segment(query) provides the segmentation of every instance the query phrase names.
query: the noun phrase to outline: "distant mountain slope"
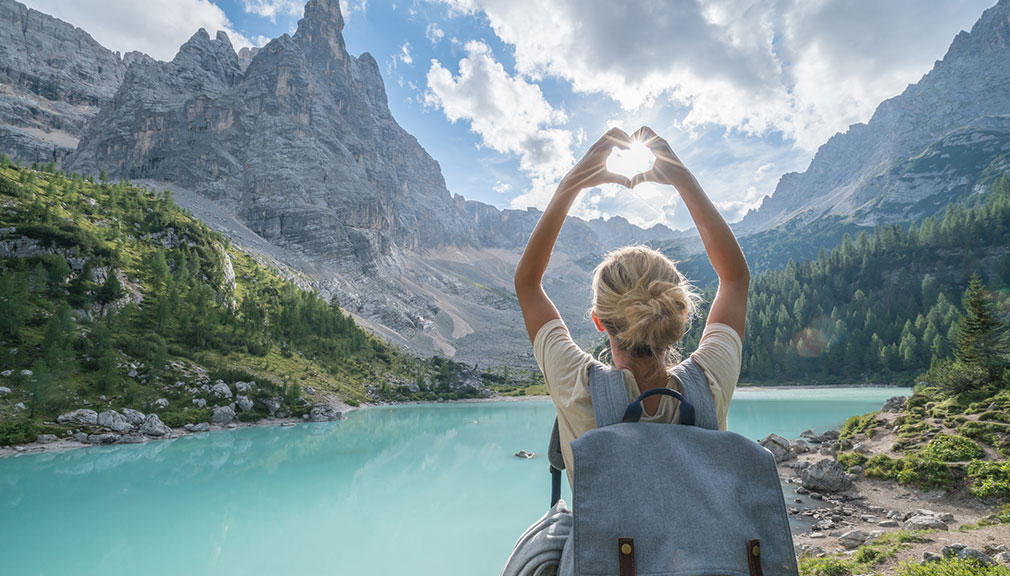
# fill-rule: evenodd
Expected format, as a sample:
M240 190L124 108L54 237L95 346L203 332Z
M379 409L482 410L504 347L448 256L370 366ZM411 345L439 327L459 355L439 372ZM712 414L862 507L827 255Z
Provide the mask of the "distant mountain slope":
M79 136L85 125L112 97L122 80L127 66L119 55L103 47L84 31L12 0L0 0L0 150L27 162L47 163L60 161L77 146ZM130 53L125 60L130 60L136 56Z
M847 132L834 136L819 149L806 172L784 174L774 193L733 228L744 235L774 229L795 229L812 223L842 221L865 227L880 223L913 221L942 210L950 202L959 200L1010 169L1010 46L1010 0L1003 0L985 12L970 32L961 32L953 41L945 57L917 83L907 87L902 94L881 103L868 123L852 125Z
M299 416L331 396L350 403L392 400L429 400L486 395L482 375L471 366L441 359L418 359L366 333L335 301L323 301L317 293L296 287L175 205L169 193L14 166L0 159L0 287L0 387L0 429L10 422L52 421L60 411L88 407L97 410L131 408L157 413L171 426L209 421L213 406L240 401L234 408L242 421L257 420L280 411ZM250 403L208 390L218 379L256 383L232 389L236 394L247 393Z

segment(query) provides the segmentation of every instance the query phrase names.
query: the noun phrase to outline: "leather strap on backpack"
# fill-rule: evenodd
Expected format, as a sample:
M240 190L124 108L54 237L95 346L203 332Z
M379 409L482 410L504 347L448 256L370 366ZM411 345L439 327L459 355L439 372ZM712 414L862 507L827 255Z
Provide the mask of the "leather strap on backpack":
M760 539L753 539L748 541L747 548L747 554L748 564L751 576L763 576L760 553Z
M634 538L618 538L618 549L619 571L619 576L636 576Z

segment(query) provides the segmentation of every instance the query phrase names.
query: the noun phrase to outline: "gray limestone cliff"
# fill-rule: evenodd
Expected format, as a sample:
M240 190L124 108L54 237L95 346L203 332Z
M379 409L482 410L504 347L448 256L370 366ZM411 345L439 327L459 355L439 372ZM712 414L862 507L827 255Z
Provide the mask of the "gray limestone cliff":
M1010 45L1010 0L1002 0L986 11L969 32L957 34L945 56L918 82L907 87L902 94L881 103L867 124L855 124L820 147L805 173L784 174L773 194L734 227L738 232L753 233L785 225L795 227L826 219L841 219L860 225L912 221L937 212L950 203L963 198L993 178L1010 170Z
M59 162L77 146L80 134L89 120L111 99L122 81L127 65L119 56L100 45L85 31L11 0L0 0L0 151L25 162ZM136 56L128 55L127 62Z
M438 352L480 363L529 362L527 339L512 289L511 271L540 214L534 210L502 210L449 193L437 162L391 116L378 63L367 53L355 58L346 51L338 0L310 0L294 34L278 37L261 48L235 51L227 35L200 30L187 41L169 63L138 57L130 64L118 89L81 133L79 146L64 162L65 169L174 187L196 213L217 213L222 230L245 234L249 244L269 246L279 259L314 277L321 293L338 295L343 305L378 334L421 353ZM609 234L606 222L587 223L571 217L562 231L554 266L562 273L555 294L563 311L580 316L588 305L588 259L596 259L616 242L645 232L620 219ZM572 331L590 338L590 324ZM669 230L656 227L649 237L662 237Z

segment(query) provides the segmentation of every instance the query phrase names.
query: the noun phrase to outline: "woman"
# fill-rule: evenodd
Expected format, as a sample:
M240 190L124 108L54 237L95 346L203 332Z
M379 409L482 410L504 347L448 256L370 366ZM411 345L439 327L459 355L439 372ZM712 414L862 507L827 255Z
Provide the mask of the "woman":
M595 360L574 343L556 308L542 288L542 280L560 229L573 202L582 190L610 182L630 187L646 181L672 185L679 191L696 225L720 283L698 348L687 361L693 360L701 367L712 391L719 428L725 430L728 406L739 375L749 279L748 265L732 232L695 179L665 141L645 126L631 137L616 127L602 137L564 178L532 233L515 273L515 288L537 361L557 410L562 451L571 484L573 480L571 441L596 426L588 384L588 368ZM668 371L671 348L683 335L698 298L671 261L656 251L635 245L610 253L594 272L591 317L598 330L606 333L610 341L613 364L624 371L629 401L650 388L679 386ZM642 141L657 156L652 169L630 180L606 170L606 160L615 147L626 148L634 141ZM645 399L643 421L676 422L676 402L664 395Z

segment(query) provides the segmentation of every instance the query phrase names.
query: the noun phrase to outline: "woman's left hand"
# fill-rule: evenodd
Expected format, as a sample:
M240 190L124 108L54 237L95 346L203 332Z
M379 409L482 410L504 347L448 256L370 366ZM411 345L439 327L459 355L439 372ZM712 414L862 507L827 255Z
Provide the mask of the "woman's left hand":
M612 128L594 144L590 148L583 157L562 180L562 187L582 189L589 188L607 183L619 184L628 188L632 187L631 179L607 170L607 159L615 147L626 149L631 145L631 137L619 128Z

